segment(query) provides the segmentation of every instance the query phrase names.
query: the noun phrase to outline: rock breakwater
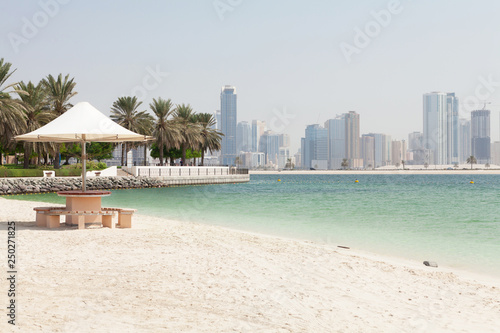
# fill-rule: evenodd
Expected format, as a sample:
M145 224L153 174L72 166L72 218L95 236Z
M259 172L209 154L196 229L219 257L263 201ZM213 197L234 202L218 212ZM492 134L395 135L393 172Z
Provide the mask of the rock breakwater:
M8 178L0 179L0 195L22 194L29 193L42 193L62 191L75 190L81 189L82 181L79 177L62 177L58 178L16 178L10 179ZM165 182L158 178L142 177L95 177L87 179L87 190L94 190L123 189L132 188L157 187L167 186Z

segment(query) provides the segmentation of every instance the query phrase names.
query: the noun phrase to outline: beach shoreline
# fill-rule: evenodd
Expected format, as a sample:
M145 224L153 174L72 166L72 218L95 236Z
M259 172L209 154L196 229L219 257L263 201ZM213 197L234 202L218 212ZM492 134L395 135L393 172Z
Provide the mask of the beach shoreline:
M471 331L494 332L500 330L500 279L443 267L426 267L422 263L318 243L284 238L196 223L175 221L143 215L135 215L132 229L89 228L85 230L35 228L33 207L52 204L0 198L0 228L6 236L7 221L16 221L18 252L19 319L17 327L7 326L5 317L0 325L16 332L116 330L144 332L154 330L180 331L297 332L324 331L364 332L389 331ZM2 241L0 251L6 253L6 241Z

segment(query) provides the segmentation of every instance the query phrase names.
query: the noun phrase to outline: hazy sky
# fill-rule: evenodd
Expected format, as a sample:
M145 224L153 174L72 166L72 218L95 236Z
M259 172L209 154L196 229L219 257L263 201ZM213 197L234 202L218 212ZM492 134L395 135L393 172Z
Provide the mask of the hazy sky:
M395 139L406 139L409 132L422 131L422 93L434 91L455 92L464 104L461 114L467 118L471 109L483 107L476 102L485 99L491 102L493 140L499 140L500 80L500 1L425 1L342 1L324 0L308 1L254 0L98 1L58 0L25 1L5 0L0 3L0 55L17 70L11 81L38 81L48 75L69 74L75 78L77 95L72 102L88 101L106 114L117 97L135 94L142 98L146 110L153 97L171 98L175 104L190 103L196 112L212 112L220 108L220 90L223 85L235 85L238 95L238 121L258 119L267 121L274 130L290 134L293 154L297 150L307 124L322 123L338 114L353 110L361 114L361 132L389 133Z

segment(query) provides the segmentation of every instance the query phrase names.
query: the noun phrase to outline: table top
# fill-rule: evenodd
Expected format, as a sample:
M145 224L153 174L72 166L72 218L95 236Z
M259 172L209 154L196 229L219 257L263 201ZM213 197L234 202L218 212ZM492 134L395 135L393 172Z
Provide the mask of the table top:
M107 196L111 195L111 191L95 190L82 191L80 190L74 190L70 191L61 191L56 193L60 196L71 197L98 197Z

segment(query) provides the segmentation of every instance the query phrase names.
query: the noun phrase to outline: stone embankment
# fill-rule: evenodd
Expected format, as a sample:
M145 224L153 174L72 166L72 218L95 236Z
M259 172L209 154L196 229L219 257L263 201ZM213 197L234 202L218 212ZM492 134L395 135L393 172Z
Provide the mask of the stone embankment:
M82 180L78 177L62 177L58 178L8 178L0 179L0 195L6 195L32 193L42 193L82 189ZM168 186L167 183L158 178L142 177L93 177L87 179L87 190L94 190L121 189L133 188L156 187Z

